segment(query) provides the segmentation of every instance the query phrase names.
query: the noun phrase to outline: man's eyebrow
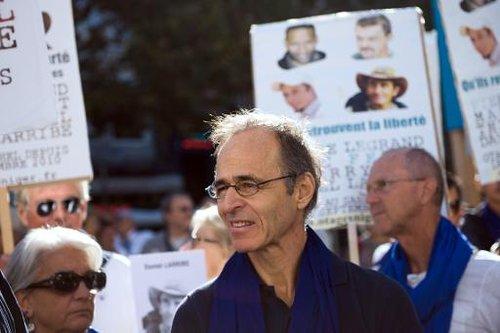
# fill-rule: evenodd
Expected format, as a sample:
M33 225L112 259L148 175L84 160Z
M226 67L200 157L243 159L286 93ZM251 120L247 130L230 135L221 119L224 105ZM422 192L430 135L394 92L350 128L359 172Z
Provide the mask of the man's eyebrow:
M260 177L255 176L257 175L250 174L246 174L248 175L239 175L232 178L235 181L233 182L248 181L254 181L258 182L260 179ZM214 185L216 186L221 185L225 185L231 183L226 180L222 179L217 179L219 180L215 180Z

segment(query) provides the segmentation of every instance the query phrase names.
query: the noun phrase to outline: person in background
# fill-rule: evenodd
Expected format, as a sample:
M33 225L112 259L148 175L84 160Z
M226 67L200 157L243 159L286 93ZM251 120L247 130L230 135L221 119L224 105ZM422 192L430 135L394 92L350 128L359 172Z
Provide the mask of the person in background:
M164 229L145 243L140 253L148 253L172 251L179 250L181 246L190 241L190 223L193 212L193 202L189 194L185 192L176 192L167 194L161 201L161 208L164 224Z
M320 150L308 135L306 128L287 118L267 114L244 112L222 116L213 120L211 138L215 146L216 164L213 183L206 189L209 195L217 200L218 211L228 228L233 246L237 252L230 258L217 278L189 294L176 312L172 332L342 332L421 332L412 304L407 295L395 282L374 271L366 270L342 260L329 251L313 230L306 225L307 218L316 203L321 177Z
M396 240L377 264L379 271L394 279L403 286L414 302L422 326L426 332L498 332L500 325L498 310L500 303L500 289L497 284L500 279L500 257L485 251L475 252L469 242L449 220L440 216L440 212L444 194L444 182L440 165L428 152L419 148L399 148L386 151L373 165L368 178L366 199L374 222L383 234Z
M106 275L100 269L103 258L102 250L97 242L81 231L60 227L32 229L16 247L6 269L6 277L10 282L28 323L30 332L50 333L67 332L76 333L97 332L90 327L94 313L94 300L95 294L106 286Z
M89 191L89 185L87 181L68 180L63 182L26 187L16 191L16 204L19 217L28 229L32 229L47 226L63 226L74 229L82 230L84 221L87 215L90 198ZM127 290L131 289L130 261L125 257L116 253L104 251L101 269L107 274L108 278L107 288L96 295L96 310L92 326L104 332L133 332L134 327L132 296L128 294ZM122 320L115 320L118 316Z
M140 231L136 229L135 223L129 210L121 210L117 215L116 229L117 233L114 239L114 247L116 251L126 256L134 254L139 254L147 241L148 241L153 237L153 233L150 231Z
M220 217L217 210L217 206L213 205L208 207L199 209L194 213L191 223L192 227L192 249L203 249L205 252L205 256L207 268L207 275L208 279L212 279L218 276L222 270L225 264L234 251L229 234L229 230Z
M465 213L463 200L462 195L462 190L460 182L458 178L452 174L447 173L446 177L447 187L447 192L448 214L448 218L455 226L460 227L462 220L462 218Z
M464 215L464 221L461 230L467 237L471 243L479 249L489 251L494 243L500 240L500 181L496 181L482 186L482 191L484 195L484 201L475 208Z

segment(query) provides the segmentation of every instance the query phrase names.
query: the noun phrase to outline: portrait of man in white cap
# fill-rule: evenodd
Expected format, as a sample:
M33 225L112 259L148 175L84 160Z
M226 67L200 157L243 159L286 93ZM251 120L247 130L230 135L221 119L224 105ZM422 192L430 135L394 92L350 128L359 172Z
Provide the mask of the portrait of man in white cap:
M381 67L376 69L370 74L358 73L356 76L356 82L361 91L350 98L347 102L345 106L353 112L372 111L376 110L378 111L399 108L406 108L406 105L399 101L397 99L405 93L408 87L408 81L403 76L397 76L394 69L389 67Z
M286 103L292 108L293 112L301 118L311 119L314 118L320 107L320 103L317 96L314 86L312 84L312 79L303 75L298 75L290 73L287 73L287 75L282 77L280 80L273 83L272 88L274 91L281 92Z
M475 29L468 26L462 26L460 29L460 33L464 36L468 37L473 45L475 50L479 53L482 58L488 61L491 68L500 64L500 48L497 41L495 34L491 28L487 26L483 26L480 28Z
M149 300L153 308L142 320L144 331L146 333L170 333L174 316L179 305L186 295L186 293L176 286L169 285L163 288L159 288L152 286L150 287L148 292Z

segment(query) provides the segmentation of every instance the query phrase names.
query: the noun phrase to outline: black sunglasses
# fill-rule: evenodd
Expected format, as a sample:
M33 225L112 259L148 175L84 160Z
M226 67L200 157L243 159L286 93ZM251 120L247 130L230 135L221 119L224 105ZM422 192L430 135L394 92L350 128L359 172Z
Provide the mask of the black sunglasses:
M40 217L46 217L52 214L57 207L58 202L53 200L47 200L38 204L36 211ZM81 200L77 197L70 197L59 202L62 203L67 213L72 214L76 213L80 206Z
M30 284L26 289L43 288L51 288L62 293L70 293L76 291L81 281L83 281L86 287L90 290L101 291L106 285L106 274L103 272L93 271L89 271L82 276L72 271L56 272L53 276L47 279Z

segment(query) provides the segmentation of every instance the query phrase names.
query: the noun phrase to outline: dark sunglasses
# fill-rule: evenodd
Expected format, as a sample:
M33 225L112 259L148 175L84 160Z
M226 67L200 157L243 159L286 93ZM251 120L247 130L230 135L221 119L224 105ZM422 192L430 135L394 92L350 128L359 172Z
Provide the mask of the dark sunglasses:
M36 211L40 217L46 217L52 214L57 208L58 202L53 200L47 200L38 204ZM70 197L59 202L64 205L63 206L67 213L72 214L76 213L80 206L81 200L77 197Z
M93 271L89 271L82 276L72 271L65 271L56 273L51 277L47 279L30 284L26 289L43 288L51 288L62 293L70 293L77 290L81 281L83 281L86 287L90 290L101 291L106 285L106 274L103 272Z

